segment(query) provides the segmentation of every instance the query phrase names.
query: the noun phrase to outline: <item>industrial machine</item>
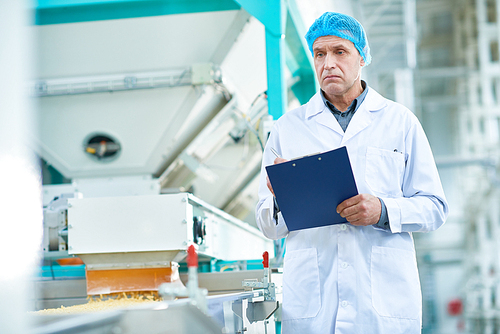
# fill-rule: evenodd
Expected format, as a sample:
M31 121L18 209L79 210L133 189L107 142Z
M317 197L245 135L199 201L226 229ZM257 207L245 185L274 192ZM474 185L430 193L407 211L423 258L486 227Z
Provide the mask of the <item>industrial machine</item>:
M278 308L275 283L270 282L269 258L268 253L273 250L273 243L253 227L208 204L189 193L172 194L84 198L78 194L60 196L49 204L45 211L48 232L45 251L48 259L52 253L62 256L66 246L68 256L76 256L85 263L85 282L87 295L106 296L119 293L142 292L156 292L166 300L159 304L129 308L124 310L92 314L63 316L35 316L38 325L35 333L50 333L56 330L61 333L92 333L101 331L114 333L118 328L124 333L139 333L146 328L149 333L164 333L164 326L168 323L167 333L223 333L239 333L252 328L251 333L272 333L275 329L274 321L270 317ZM234 271L201 274L198 280L198 261L202 263L216 260L233 261L252 260L260 258L265 250L264 270ZM181 280L178 263L185 261L189 244L191 253L187 260L188 272ZM58 283L66 284L68 279L48 280L47 289L59 289Z
M157 291L161 283L179 280L178 273L178 263L185 258L187 244L197 244L200 255L207 261L213 258L228 261L258 259L264 251L272 251L273 245L258 230L241 221L187 193L178 194L72 199L68 200L68 229L69 253L79 256L86 265L87 294L94 295L133 291Z
M261 317L276 305L267 289L275 291L271 282L258 282L264 278L264 270L245 270L246 263L260 259L264 250L274 254L273 242L265 238L252 223L263 146L273 122L268 110L265 44L265 27L240 6L233 6L227 10L102 20L39 25L31 27L38 38L39 65L30 83L30 92L40 109L40 132L33 134L34 149L42 160L44 175L43 199L44 209L44 270L35 283L35 310L86 303L87 296L106 296L119 293L160 291L163 284L182 290L189 280L184 273L187 246L195 244L200 264L206 272L199 274L199 285L207 290L207 308L193 306L188 295L169 302L165 311L150 314L150 310L129 310L109 315L99 314L48 320L37 330L49 332L66 321L66 332L78 333L77 329L67 330L74 325L109 324L125 333L133 332L115 321L143 326L167 328L174 333L219 332L264 332L263 328L252 330L268 321ZM58 266L53 263L66 258L82 260L80 265ZM217 262L225 262L228 269L218 273ZM251 60L252 67L240 66ZM272 333L271 325L265 330Z
M166 299L161 302L148 304L137 307L98 313L67 316L36 316L31 320L39 324L33 334L58 333L86 334L93 333L188 333L193 334L200 333L241 333L249 331L251 333L275 333L274 322L268 320L278 308L279 304L276 297L274 282L270 282L269 259L267 251L263 255L264 276L259 283L254 279L241 283L249 290L237 293L207 296L207 289L198 287L198 255L193 244L187 248L189 269L186 287L167 283L161 284L159 292ZM170 296L186 298L169 301Z

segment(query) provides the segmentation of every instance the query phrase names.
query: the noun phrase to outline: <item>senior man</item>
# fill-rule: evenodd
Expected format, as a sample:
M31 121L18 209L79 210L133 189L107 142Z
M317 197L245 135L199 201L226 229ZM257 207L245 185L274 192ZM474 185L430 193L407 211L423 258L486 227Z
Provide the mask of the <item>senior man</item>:
M282 323L283 333L327 333L372 334L421 333L421 295L412 232L434 231L444 223L448 213L448 207L428 141L418 119L406 107L384 98L360 79L361 69L371 62L370 50L364 29L358 21L344 14L327 12L314 22L305 37L313 55L316 74L321 88L307 104L286 113L275 123L264 151L259 191L259 200L256 210L257 224L266 237L273 239L286 238L286 253L284 263ZM359 194L339 204L336 211L350 223L289 232L273 195L273 190L266 173L265 166L286 161L271 154L272 147L283 157L289 159L321 151L328 151L342 146L347 147Z

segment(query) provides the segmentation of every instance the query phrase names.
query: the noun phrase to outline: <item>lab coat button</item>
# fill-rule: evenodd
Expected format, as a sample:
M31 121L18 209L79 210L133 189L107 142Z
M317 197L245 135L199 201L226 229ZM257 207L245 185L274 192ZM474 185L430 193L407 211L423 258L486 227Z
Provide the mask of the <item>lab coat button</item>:
M348 263L344 262L341 264L341 267L345 269L346 268L348 267Z
M346 230L347 228L346 224L343 224L340 226L341 230Z
M342 301L341 304L342 307L347 307L348 306L348 302L346 301Z

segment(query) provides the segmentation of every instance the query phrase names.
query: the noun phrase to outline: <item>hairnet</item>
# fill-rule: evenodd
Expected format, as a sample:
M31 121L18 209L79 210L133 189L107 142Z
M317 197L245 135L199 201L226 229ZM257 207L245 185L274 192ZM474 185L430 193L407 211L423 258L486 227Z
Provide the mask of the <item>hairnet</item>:
M358 21L352 17L344 14L333 12L326 12L313 23L305 36L307 43L312 54L313 52L313 42L319 37L332 35L351 41L363 58L366 66L371 62L370 50L364 29Z

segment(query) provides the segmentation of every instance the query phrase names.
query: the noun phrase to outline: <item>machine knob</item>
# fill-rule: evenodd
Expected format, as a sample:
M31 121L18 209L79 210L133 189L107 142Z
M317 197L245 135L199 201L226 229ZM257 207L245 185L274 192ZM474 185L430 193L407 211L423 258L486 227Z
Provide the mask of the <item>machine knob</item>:
M206 235L206 227L205 222L203 218L198 216L194 216L196 217L193 217L193 240L195 244L201 245L203 242Z
M269 268L269 254L266 250L263 254L263 267L265 268Z

